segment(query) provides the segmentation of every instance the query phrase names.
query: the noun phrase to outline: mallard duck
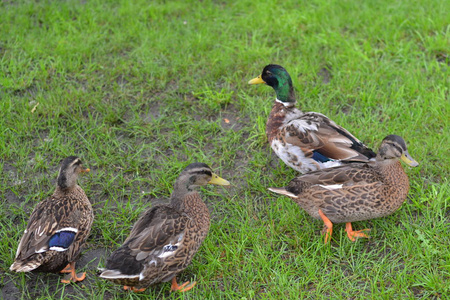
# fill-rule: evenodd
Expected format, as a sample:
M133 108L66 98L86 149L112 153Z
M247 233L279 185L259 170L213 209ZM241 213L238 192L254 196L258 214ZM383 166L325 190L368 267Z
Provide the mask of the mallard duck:
M188 286L189 282L178 285L175 277L189 265L208 232L210 224L210 215L207 207L195 189L206 184L229 185L229 182L215 175L209 166L203 163L192 163L183 170L174 184L174 189L170 199L170 204L156 206L148 210L134 225L130 234L120 248L113 252L106 262L106 268L102 269L101 277L123 285L125 290L131 290L137 292L143 291L149 286L161 282L172 281L171 291L188 291L197 283L195 282Z
M373 151L366 146L349 132L322 114L314 112L304 113L295 107L296 100L291 78L288 72L280 65L269 64L263 70L261 75L249 81L249 84L267 84L275 90L277 96L266 125L266 132L268 140L274 152L281 159L290 167L302 173L341 165L348 162L367 162L376 155Z
M285 195L290 197L313 218L322 219L326 227L326 233L325 243L331 239L333 223L346 223L346 229L349 239L354 241L356 237L369 237L363 232L367 230L353 231L351 222L359 221L382 217L389 215L396 211L406 199L409 189L409 181L398 159L413 167L419 165L408 153L405 141L398 135L389 135L382 142L375 162L357 163L316 171L296 177L285 188L268 188L273 192Z
M77 179L80 173L90 172L89 168L85 170L79 157L71 156L62 160L57 181L57 185L53 195L37 204L32 213L18 247L14 263L10 267L10 271L23 272L36 271L70 273L61 282L65 283L81 281L85 279L85 273L75 274L75 261L81 252L81 248L89 235L94 218L92 206L83 189L77 185Z

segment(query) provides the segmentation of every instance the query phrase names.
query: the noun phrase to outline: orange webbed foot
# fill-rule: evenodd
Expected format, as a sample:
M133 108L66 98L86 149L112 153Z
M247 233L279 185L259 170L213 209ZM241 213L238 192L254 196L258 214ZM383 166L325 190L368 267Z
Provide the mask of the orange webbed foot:
M332 239L331 238L333 229L333 225L331 221L327 218L323 212L319 209L318 214L319 212L319 215L323 221L326 228L327 228L325 234L325 244Z
M70 273L70 275L66 275L64 279L61 280L61 282L67 284L71 282L77 282L82 281L84 280L86 276L86 272L80 273L77 274L75 268L75 262L72 262L68 264L61 272L66 273Z
M71 282L78 282L83 281L86 277L86 272L76 274L74 270L70 275L65 277L65 279L62 279L61 282L67 284Z
M366 231L370 231L370 229L365 229L357 231L353 231L352 226L350 222L349 222L347 223L346 224L346 229L348 238L353 242L357 239L354 238L369 238L369 236L363 232Z
M129 290L133 292L143 292L147 289L145 288L143 288L139 289L133 286L124 286L124 288L123 286L124 290Z
M184 292L188 291L193 288L196 284L195 280L194 282L193 282L188 286L187 286L190 282L188 281L182 284L183 285L178 285L176 279L176 277L175 276L172 280L171 291L175 291ZM185 287L186 286L188 287Z

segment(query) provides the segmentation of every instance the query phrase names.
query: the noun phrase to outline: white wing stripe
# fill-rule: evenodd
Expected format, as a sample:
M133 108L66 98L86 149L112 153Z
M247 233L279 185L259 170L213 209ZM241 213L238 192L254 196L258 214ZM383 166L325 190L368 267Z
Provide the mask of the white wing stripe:
M63 252L67 250L68 250L68 248L64 248L56 246L53 246L49 248L49 250L53 250L59 252Z
M76 233L78 232L78 229L77 228L69 227L64 227L66 228L62 228L56 231L55 233L58 233L64 231L68 231Z
M343 184L326 185L321 185L319 184L318 186L322 187L329 190L341 189L343 185Z

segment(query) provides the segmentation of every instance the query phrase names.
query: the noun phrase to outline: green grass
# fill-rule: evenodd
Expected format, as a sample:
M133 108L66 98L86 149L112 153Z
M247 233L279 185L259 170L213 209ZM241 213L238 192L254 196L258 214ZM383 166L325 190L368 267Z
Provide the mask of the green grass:
M4 299L86 299L143 299L148 297L166 299L353 299L448 298L450 277L449 128L450 2L444 0L402 1L268 1L258 4L254 1L219 2L215 1L68 1L4 1L0 3L0 222L0 288ZM331 245L323 245L322 224L310 217L289 199L267 192L266 187L284 185L297 174L275 157L265 139L264 126L275 95L270 87L247 85L248 80L258 75L267 63L282 64L292 74L300 109L325 113L376 150L386 134L400 134L407 142L410 154L421 164L417 169L406 168L411 182L410 196L398 212L388 217L354 224L355 229L372 228L370 240L348 241L342 225L336 225ZM142 294L127 294L119 287L97 277L97 266L103 266L106 256L121 244L139 215L156 199L170 196L174 179L187 164L195 161L205 162L233 184L232 188L209 187L201 191L213 216L210 233L191 264L181 275L180 280L197 280L197 287L185 294L169 294L170 284L155 285ZM95 208L95 222L86 248L78 263L89 275L82 285L62 285L55 274L12 274L9 270L21 235L33 207L53 191L59 162L64 156L78 154L93 172L79 179Z

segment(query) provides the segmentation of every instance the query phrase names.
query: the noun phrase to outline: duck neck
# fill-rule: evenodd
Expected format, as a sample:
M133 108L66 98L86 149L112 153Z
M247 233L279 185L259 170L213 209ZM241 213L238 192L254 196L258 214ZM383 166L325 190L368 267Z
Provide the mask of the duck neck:
M378 170L382 175L384 179L384 183L390 187L390 193L392 200L400 206L406 198L409 191L409 181L408 177L403 168L399 160L394 160L392 161L388 161L378 162Z
M194 192L195 191L191 188L190 187L189 182L186 180L177 180L174 185L174 189L171 196L172 201L177 199L181 199L184 195Z
M72 193L78 189L79 187L78 185L72 186L65 188L63 188L58 185L57 185L55 190L53 194L55 196L61 196L66 195L70 193Z
M295 98L295 94L294 89L290 80L288 80L285 82L280 81L276 87L274 87L277 96L276 101L282 104L286 107L296 106L295 105L296 101Z
M171 201L171 205L177 210L184 213L195 220L202 220L206 219L209 220L209 211L206 205L202 200L198 192L196 191L192 191L187 193L180 197L172 193Z
M177 180L174 185L174 189L171 198L171 205L179 211L185 213L191 217L197 217L194 215L198 212L191 208L200 207L206 206L201 199L200 195L188 180Z

